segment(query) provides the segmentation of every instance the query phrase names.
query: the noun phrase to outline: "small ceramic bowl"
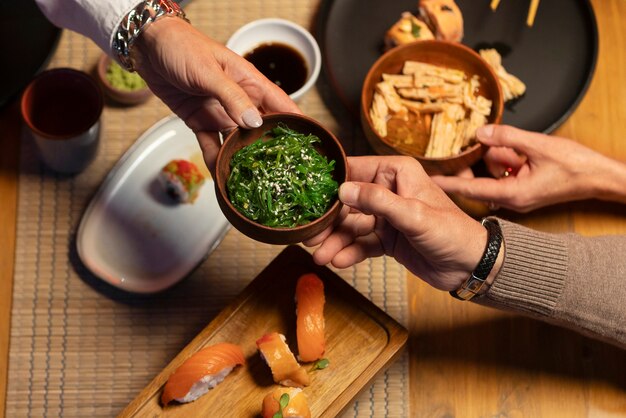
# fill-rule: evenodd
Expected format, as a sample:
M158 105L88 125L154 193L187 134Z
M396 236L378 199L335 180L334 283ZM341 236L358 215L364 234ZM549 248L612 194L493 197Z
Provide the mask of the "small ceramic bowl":
M337 198L324 215L317 219L307 224L291 228L281 228L269 227L253 221L242 214L234 207L229 198L227 187L227 182L231 172L230 162L234 154L242 148L262 137L264 133L282 123L291 129L302 133L313 134L319 137L321 141L317 148L320 153L335 162L333 177L340 184L348 180L348 168L346 155L338 139L329 131L316 121L308 117L290 113L274 113L263 116L264 124L259 127L251 130L236 128L226 138L218 154L216 163L215 184L217 200L225 216L234 227L246 235L258 241L273 244L291 244L301 242L313 237L323 231L335 221L341 210L342 204Z
M112 59L104 53L100 58L97 65L97 73L98 79L106 95L118 103L129 105L133 105L142 103L152 96L152 92L147 86L141 89L130 91L126 90L122 90L113 86L107 78L107 69L112 62Z
M281 43L290 46L301 54L307 66L307 76L304 85L289 95L296 102L316 84L321 68L321 55L319 47L313 36L304 28L290 21L276 18L267 18L253 21L243 26L232 35L226 44L229 49L242 56L250 52L258 46L269 43Z
M462 44L435 40L426 40L400 46L392 49L380 57L370 69L363 84L361 98L361 123L367 139L377 153L385 155L401 154L413 156L421 163L425 170L431 174L453 174L464 168L471 166L481 158L486 148L479 143L474 144L455 156L439 158L429 158L397 147L386 138L381 137L373 127L369 111L371 106L376 84L381 81L383 73L394 74L400 74L404 64L407 60L419 61L431 64L464 71L469 76L478 75L480 83L479 94L492 101L492 109L487 123L500 123L503 110L503 96L497 76L491 68L476 52ZM424 149L426 144L422 144Z

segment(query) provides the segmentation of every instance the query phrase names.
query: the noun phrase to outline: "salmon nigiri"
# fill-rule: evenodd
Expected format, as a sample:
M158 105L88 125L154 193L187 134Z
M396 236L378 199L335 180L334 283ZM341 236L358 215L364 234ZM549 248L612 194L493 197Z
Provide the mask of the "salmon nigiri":
M238 345L227 343L220 343L205 348L199 351L186 360L169 378L164 388L161 398L162 405L166 405L173 400L183 403L190 402L195 400L223 381L226 376L238 365L243 365L245 360L242 350Z
M324 285L321 279L315 274L311 273L302 276L298 279L296 290L297 337L298 353L299 360L306 362L310 362L315 361L321 358L325 351L325 323L323 310L325 302L324 289Z
M275 382L285 386L299 387L308 386L310 382L309 377L305 369L300 366L295 357L287 345L285 336L276 332L272 332L263 336L256 341L257 346L264 360L270 368Z
M264 397L263 401L262 418L273 418L277 412L281 411L283 418L310 418L311 414L306 397L301 388L278 388Z

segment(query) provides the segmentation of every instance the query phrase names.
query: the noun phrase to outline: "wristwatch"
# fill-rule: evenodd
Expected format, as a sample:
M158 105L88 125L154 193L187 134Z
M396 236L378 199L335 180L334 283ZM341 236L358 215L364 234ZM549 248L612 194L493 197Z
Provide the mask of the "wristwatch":
M114 54L122 67L129 71L135 71L134 64L131 53L133 45L141 33L152 23L164 17L177 17L189 22L183 10L177 3L172 0L144 0L128 12L122 19L113 37L111 47Z

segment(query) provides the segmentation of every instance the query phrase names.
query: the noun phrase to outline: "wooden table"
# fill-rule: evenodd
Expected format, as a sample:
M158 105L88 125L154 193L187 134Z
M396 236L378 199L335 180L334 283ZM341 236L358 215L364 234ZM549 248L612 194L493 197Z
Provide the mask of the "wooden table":
M543 323L454 300L445 293L434 290L413 277L408 277L411 318L411 416L474 416L549 417L626 416L626 352ZM626 0L592 0L599 26L600 54L594 79L585 98L572 116L556 133L576 140L607 155L626 161ZM7 371L17 202L20 118L17 107L13 106L0 112L0 302L0 416L4 415L7 384ZM585 235L626 234L626 211L625 206L582 202L548 208L525 215L503 213L506 217L536 229L555 232L577 232Z
M457 301L414 278L409 278L411 317L411 407L415 417L569 417L626 416L626 352L582 337L577 334L539 322L475 305ZM597 69L592 83L584 99L574 114L555 134L576 140L607 155L626 162L626 6L625 0L593 1L599 28L600 49ZM624 206L593 202L584 202L547 208L525 215L506 213L500 215L536 229L552 232L575 232L585 235L626 234L626 210Z

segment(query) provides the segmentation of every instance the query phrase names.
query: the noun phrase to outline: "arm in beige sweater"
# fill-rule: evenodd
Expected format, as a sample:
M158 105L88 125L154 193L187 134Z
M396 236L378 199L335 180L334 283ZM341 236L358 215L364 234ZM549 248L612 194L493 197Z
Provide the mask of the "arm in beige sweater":
M505 258L501 268L488 292L473 299L478 303L499 308L528 314L534 317L578 331L582 333L626 348L626 236L606 236L589 238L573 234L551 234L539 232L502 220L498 220L503 229Z

